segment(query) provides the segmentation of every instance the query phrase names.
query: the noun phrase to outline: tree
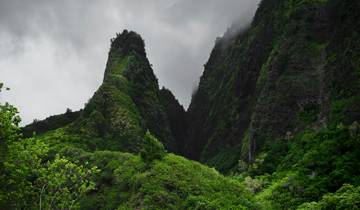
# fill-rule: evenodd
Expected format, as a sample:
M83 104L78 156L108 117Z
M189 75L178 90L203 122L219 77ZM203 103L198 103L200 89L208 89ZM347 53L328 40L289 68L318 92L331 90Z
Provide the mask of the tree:
M82 196L88 191L95 188L95 184L92 180L94 175L100 171L95 167L89 168L85 165L79 165L66 159L57 155L53 159L49 154L50 149L48 145L42 141L34 138L23 139L19 132L19 126L20 119L17 109L13 106L7 103L4 104L0 103L0 200L0 209L77 209L78 198ZM0 92L4 84L0 83Z
M0 189L0 209L2 201L6 199L5 198L7 194L4 190L5 190L5 182L13 180L5 180L5 162L7 157L8 151L8 144L16 141L20 138L19 129L18 125L21 119L18 115L17 109L13 106L7 103L0 103L0 185L3 189ZM0 83L0 94L3 87L3 83ZM8 88L5 89L8 90Z
M2 182L2 188L0 191L0 195L3 195L0 204L0 209L12 209L35 208L37 205L37 189L34 184L40 175L40 170L44 165L43 160L48 156L49 148L46 144L40 141L36 141L35 139L23 139L25 140L14 141L8 145L8 152L4 164L4 172L1 178Z
M95 184L92 180L99 171L96 167L88 168L87 164L83 165L78 164L58 155L53 159L46 161L49 157L49 149L48 145L41 141L36 139L25 139L9 145L9 150L4 164L5 174L1 179L5 181L2 184L3 188L0 193L0 208L19 209L27 208L34 209L77 209L78 199L90 190L94 189Z
M141 158L142 158L145 163L150 163L154 161L155 160L160 160L165 156L166 152L162 143L155 138L155 137L151 135L149 131L147 131L144 137L144 144L143 148L140 153Z
M2 164L6 154L7 149L7 145L11 142L15 141L20 138L19 129L18 125L21 120L21 118L17 115L18 113L17 109L13 106L7 103L3 104L0 103L0 164Z
M3 166L7 151L7 146L9 142L11 142L15 141L20 138L18 125L21 120L15 107L7 103L4 104L0 103L0 179L3 174ZM1 92L3 87L3 83L0 83L0 94ZM5 89L8 90L8 88Z
M360 207L360 187L354 187L353 185L345 184L339 189L339 190L334 193L330 193L323 196L323 197L320 201L316 202L311 202L302 204L298 209L301 210L305 210L326 209L359 209Z
M95 183L91 181L93 176L100 171L95 167L88 169L81 165L78 165L70 161L63 157L57 155L53 161L47 163L46 166L40 169L40 178L36 181L36 185L38 190L40 189L39 196L39 209L78 209L78 199L87 192L95 188Z

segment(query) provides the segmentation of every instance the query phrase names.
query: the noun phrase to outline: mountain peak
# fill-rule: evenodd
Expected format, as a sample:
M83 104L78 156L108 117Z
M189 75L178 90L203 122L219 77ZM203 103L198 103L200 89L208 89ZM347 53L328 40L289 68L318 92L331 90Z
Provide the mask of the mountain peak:
M127 54L131 52L135 52L139 54L139 55L146 56L145 49L145 45L143 40L141 36L137 33L133 31L129 31L125 29L121 34L117 33L115 38L111 39L111 50L116 50L121 52L122 53Z
M132 58L136 57L138 61L139 60L147 61L144 41L139 34L133 31L129 31L125 29L122 33L116 33L116 37L111 39L111 47L109 53L108 59L105 72L104 81L109 79L112 81L117 81L120 74L121 76Z

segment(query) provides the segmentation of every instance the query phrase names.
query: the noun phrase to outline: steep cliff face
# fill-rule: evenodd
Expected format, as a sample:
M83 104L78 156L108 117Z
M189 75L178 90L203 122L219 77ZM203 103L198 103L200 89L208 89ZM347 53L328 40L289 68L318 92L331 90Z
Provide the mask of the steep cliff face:
M190 137L185 147L189 157L202 160L223 170L229 169L240 159L252 162L262 149L276 139L290 136L307 128L320 128L324 126L342 122L348 124L359 119L360 102L359 93L359 49L360 33L358 25L360 21L358 10L360 7L357 1L321 0L293 1L263 0L250 27L235 35L230 32L235 30L231 28L215 45L200 81L199 87L189 107Z

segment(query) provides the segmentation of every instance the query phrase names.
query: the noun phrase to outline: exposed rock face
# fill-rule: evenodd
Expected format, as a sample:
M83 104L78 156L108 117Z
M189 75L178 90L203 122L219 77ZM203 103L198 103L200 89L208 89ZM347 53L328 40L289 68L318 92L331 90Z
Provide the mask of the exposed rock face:
M360 3L355 1L344 2L339 0L319 1L295 1L263 0L250 27L234 36L229 32L217 41L201 78L198 90L193 97L189 110L190 136L185 147L189 157L207 162L223 170L230 168L240 159L253 161L257 153L262 149L263 145L310 127L320 127L340 122L350 123L359 118L360 102L359 87L359 51L360 29L352 24L359 25L360 19L358 11Z

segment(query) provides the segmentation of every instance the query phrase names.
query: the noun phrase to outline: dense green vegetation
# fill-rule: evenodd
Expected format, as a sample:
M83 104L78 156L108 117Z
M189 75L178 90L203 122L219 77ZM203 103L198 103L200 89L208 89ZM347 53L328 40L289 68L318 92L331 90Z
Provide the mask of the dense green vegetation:
M183 141L184 136L180 134L179 126L185 125L168 124L168 114L171 119L176 120L176 116L182 116L186 113L171 93L160 93L156 79L145 56L143 41L136 33L125 31L113 39L103 83L81 112L75 113L75 120L71 111L61 115L54 116L43 121L37 121L21 130L18 126L20 119L15 108L8 104L1 104L1 151L1 172L0 209L202 209L217 209L223 207L237 209L258 209L260 204L256 203L247 189L237 180L225 177L215 170L167 152L175 150L172 134Z
M331 193L327 194L318 202L305 203L298 208L301 209L306 210L317 209L358 209L360 204L359 201L360 197L360 191L359 187L355 187L351 185L344 185L343 187L339 189L336 193Z
M358 12L360 5L358 1L325 0L293 0L289 1L275 0L263 0L260 4L251 26L235 35L232 27L223 37L218 39L207 63L197 91L194 95L188 111L189 125L189 138L185 141L188 156L214 167L226 174L235 176L244 182L267 209L295 209L305 202L320 202L305 205L309 208L316 208L330 209L330 198L337 196L338 202L342 199L349 204L353 196L339 189L344 185L356 188L359 184L358 178L360 174L358 162L360 158L358 128L360 106L359 99L360 87L359 62L360 58L359 49L360 37ZM358 205L355 201L351 207L335 206L331 209L359 209Z
M25 137L31 137L34 133L36 134L40 134L63 127L69 124L77 119L81 114L82 110L73 112L73 111L69 109L68 108L64 114L63 114L51 116L47 118L44 120L34 120L33 123L29 124L22 128L22 132Z
M354 186L359 186L360 182L358 175L360 166L359 162L360 154L360 126L355 122L353 126L348 127L341 124L333 128L327 128L317 132L311 131L306 131L292 138L279 140L274 144L267 151L262 153L254 163L248 164L239 164L238 168L234 171L234 174L240 174L239 178L246 180L245 183L250 182L251 187L256 194L256 199L262 201L267 204L268 208L275 209L295 209L304 202L320 201L322 196L329 192L335 192L341 188L344 184L350 184ZM341 199L352 199L345 194ZM248 179L244 179L244 177L248 176ZM249 179L251 175L254 179ZM358 204L354 203L358 208Z
M234 36L231 29L222 38L218 39L207 63L197 91L194 95L188 111L190 122L189 136L185 147L189 147L188 156L211 164L224 171L228 170L235 166L238 158L233 158L234 153L245 161L254 161L255 157L261 152L266 143L304 130L312 127L320 128L327 125L342 123L349 125L359 119L359 61L359 45L360 41L359 18L356 11L360 8L359 3L355 1L328 0L324 1L311 0L307 1L299 0L284 1L278 0L263 0L260 5L251 26ZM229 158L234 161L225 167L218 164L216 157L223 158L226 153L231 154ZM234 151L235 146L239 151Z
M73 146L67 142L60 142L50 134L48 137L23 139L17 132L19 119L15 108L6 104L0 106L1 125L2 127L1 140L7 140L2 145L2 151L6 151L1 160L1 170L0 209L7 209L143 209L217 209L221 208L232 209L257 209L260 205L255 203L250 194L239 181L225 177L215 170L178 156L166 153L162 144L147 131L144 137L144 146L139 155L126 153L106 151L87 152L83 149Z
M0 209L196 209L200 210L235 209L360 209L360 41L360 2L353 0L263 0L250 26L242 31L232 28L222 37L217 40L187 113L170 91L164 88L160 90L156 77L146 56L144 42L138 34L126 30L111 40L111 46L102 84L82 110L53 116L20 129L17 109L9 104L0 101ZM4 86L0 82L0 94Z

